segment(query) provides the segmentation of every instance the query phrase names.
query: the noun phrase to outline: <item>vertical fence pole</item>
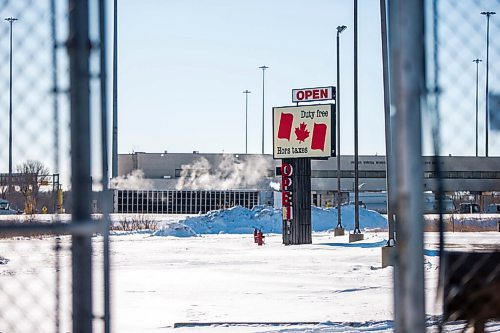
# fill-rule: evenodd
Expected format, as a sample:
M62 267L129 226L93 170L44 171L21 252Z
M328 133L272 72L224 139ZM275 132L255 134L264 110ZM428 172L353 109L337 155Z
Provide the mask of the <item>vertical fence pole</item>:
M50 14L51 20L50 20L52 44L51 65L52 63L52 83L53 87L52 91L53 95L53 117L54 135L53 140L54 160L53 186L52 190L53 208L54 213L58 214L60 212L57 208L59 184L59 175L60 164L59 153L60 149L59 142L59 126L58 79L58 64L57 59L58 45L56 24L57 16L55 0L50 0ZM57 185L55 181L56 173L57 175Z
M396 112L395 120L396 124L394 135L395 149L395 172L397 180L397 192L398 200L396 209L398 238L396 258L394 296L395 332L425 332L424 276L423 257L423 165L421 153L421 100L424 96L425 79L424 70L424 17L423 2L418 0L407 0L405 1L391 1L389 14L391 74L391 91Z
M110 276L109 231L110 225L109 214L111 213L112 193L109 187L109 180L108 129L107 78L106 61L107 57L106 25L106 0L99 0L99 18L100 52L100 87L101 109L101 133L102 187L102 194L103 198L102 203L102 212L103 214L101 223L104 223L103 245L104 295L104 333L110 333Z
M71 118L71 168L73 201L72 208L73 223L77 224L91 223L91 182L90 167L91 163L90 144L90 110L89 59L90 53L89 26L89 9L87 0L69 0L69 32L68 47L70 67L70 96ZM87 333L92 332L92 257L91 236L84 235L72 236L72 281L73 333Z

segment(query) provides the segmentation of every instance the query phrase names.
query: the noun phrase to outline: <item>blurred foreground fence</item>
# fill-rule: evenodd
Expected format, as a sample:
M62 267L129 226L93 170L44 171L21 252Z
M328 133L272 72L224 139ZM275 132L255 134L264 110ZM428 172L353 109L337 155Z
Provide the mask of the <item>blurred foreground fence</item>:
M94 156L90 147L91 128L90 115L91 106L100 105L94 113L103 126L92 134L98 137L107 137L105 72L104 1L54 0L2 0L0 4L0 12L5 21L0 27L0 112L4 121L0 122L2 137L0 167L0 192L2 199L0 230L0 332L75 332L110 331L109 316L109 227L107 214L95 222L91 218L91 190L94 185L107 189L107 176L102 178L101 185L91 183L91 160L102 161L102 175L107 175L107 144L101 142L101 156ZM51 223L39 221L34 213L61 212L61 185L73 189L72 221L61 222L55 214ZM16 216L16 211L24 211L26 215Z
M448 323L462 321L463 331L488 332L488 321L500 320L500 244L476 244L472 239L466 251L453 251L457 245L447 241L443 216L445 199L467 198L462 207L484 211L497 202L500 188L492 188L488 191L456 193L448 192L447 177L441 171L440 156L475 156L476 170L481 170L482 163L497 161L500 154L500 68L498 60L500 56L500 18L497 14L500 9L500 0L468 0L462 1L442 0L412 1L389 1L389 30L392 104L395 112L392 120L395 188L396 238L397 250L395 272L395 328L397 332L425 332L425 304L439 307L440 329L446 331ZM422 155L434 155L433 174L438 190L440 218L439 241L440 274L437 301L435 297L425 300L424 289L437 286L424 286L425 277L423 249L422 210L420 195ZM498 178L497 168L489 176ZM457 174L461 171L457 164Z
M486 159L498 158L500 154L500 57L500 19L496 14L500 9L500 1L494 0L487 1L471 0L461 1L443 0L428 2L426 34L428 49L426 55L428 97L429 101L427 113L430 125L424 131L430 129L429 140L432 144L435 156L458 155L476 156L477 171ZM500 244L472 244L467 251L456 251L446 237L444 223L441 217L441 229L440 246L441 250L440 269L443 306L443 327L446 331L446 323L450 321L462 320L476 332L488 331L487 322L491 320L500 320ZM492 188L489 192L473 193L466 193L482 211L487 211L487 204L493 204L500 188ZM440 190L439 197L444 198L451 193L446 193L446 181L436 166Z

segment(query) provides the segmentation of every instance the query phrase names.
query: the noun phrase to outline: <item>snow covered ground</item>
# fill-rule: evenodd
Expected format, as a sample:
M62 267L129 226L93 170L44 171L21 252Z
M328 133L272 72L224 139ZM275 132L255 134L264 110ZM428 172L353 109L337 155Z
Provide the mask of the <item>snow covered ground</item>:
M112 273L112 325L115 332L207 332L211 333L240 332L304 332L317 333L340 332L392 332L393 322L392 267L381 269L381 247L386 244L386 232L366 232L364 241L348 244L347 236L335 237L328 230L313 233L313 245L282 246L280 234L267 233L265 246L254 245L252 233L241 234L236 232L251 232L254 225L268 231L274 224L274 212L261 210L250 212L236 209L197 217L170 217L162 221L163 229L156 232L116 233L111 236ZM39 278L53 279L53 238L25 240L0 240L0 256L10 260L0 266L0 304L4 305L1 294L20 287L14 283L21 281L33 281L33 272L37 272ZM438 233L425 233L426 310L429 327L435 327L435 316L441 313L441 306L435 295L438 272ZM480 233L446 233L447 244L455 249L487 248L500 244L500 232L484 232ZM102 296L101 269L102 238L95 237L95 301L97 315L103 309L99 303ZM332 220L332 212L320 211L313 214L313 224L336 225L336 216ZM63 281L69 282L70 252L62 252ZM64 296L61 309L70 309L69 286L63 285L61 292ZM374 216L367 225L375 229L383 226L384 221ZM174 328L178 323L214 323L221 323L209 326L186 326ZM447 325L447 332L461 332L463 324ZM488 332L500 332L500 323L489 324ZM70 237L62 237L63 248L70 249ZM345 209L345 225L349 228L349 210ZM5 320L6 310L0 310L0 318ZM12 331L3 327L0 320L0 332ZM187 236L186 229L197 237L175 237ZM15 266L21 256L23 267ZM237 322L246 323L241 325L225 324ZM46 307L54 308L47 300ZM367 222L369 215L362 215ZM296 323L286 325L276 323Z
M385 245L385 233L367 233L365 241L349 244L346 236L335 237L329 232L314 233L312 245L282 246L280 235L267 235L265 247L257 247L250 235L207 235L191 238L128 236L114 237L113 250L127 255L114 257L115 324L119 332L271 332L392 332L393 311L392 306L392 268L381 268L381 247ZM441 308L435 297L438 269L437 234L429 233L426 237L426 253L425 260L427 311L428 316L441 314ZM481 244L499 244L500 233L456 233L446 235L454 248L472 248ZM172 328L174 323L188 323L205 322L321 322L315 325L275 326L251 325ZM450 325L447 331L458 331L462 325ZM500 325L496 325L489 331L500 332ZM131 321L130 313L137 314L139 319Z

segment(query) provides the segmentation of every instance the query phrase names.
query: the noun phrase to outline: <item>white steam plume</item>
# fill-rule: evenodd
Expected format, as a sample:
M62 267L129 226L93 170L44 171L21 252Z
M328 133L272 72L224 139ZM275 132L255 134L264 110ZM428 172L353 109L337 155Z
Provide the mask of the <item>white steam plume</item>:
M139 169L135 169L130 174L113 178L110 183L110 187L115 189L134 190L147 190L152 188L154 186L150 180L144 179L144 172Z
M276 182L270 182L269 185L273 190L277 191L281 191L281 187L280 183Z
M267 160L260 156L252 156L243 160L239 160L236 156L229 154L224 154L220 163L218 166L212 166L206 158L202 157L191 164L182 166L181 176L176 186L177 190L185 189L198 190L209 190L216 189L220 190L249 188L256 185L266 177L270 166Z

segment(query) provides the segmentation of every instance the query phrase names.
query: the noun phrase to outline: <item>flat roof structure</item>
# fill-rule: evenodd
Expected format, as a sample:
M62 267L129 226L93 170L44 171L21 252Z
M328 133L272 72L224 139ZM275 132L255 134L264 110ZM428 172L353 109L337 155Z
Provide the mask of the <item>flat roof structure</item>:
M135 152L131 154L119 154L119 175L123 177L138 169L142 170L149 189L156 190L188 189L247 190L271 190L270 182L279 182L279 178L275 176L275 169L281 164L281 160L273 160L272 155L252 154L192 153L155 153ZM448 192L460 191L481 192L500 191L500 157L442 156L440 160L444 190ZM384 155L359 155L359 182L361 191L386 191L386 161ZM311 183L313 191L337 191L337 172L336 157L325 160L311 160L312 172ZM352 191L354 184L354 155L345 155L340 157L341 171L341 191ZM423 183L425 191L437 191L436 161L433 157L425 156L422 158L424 165Z

